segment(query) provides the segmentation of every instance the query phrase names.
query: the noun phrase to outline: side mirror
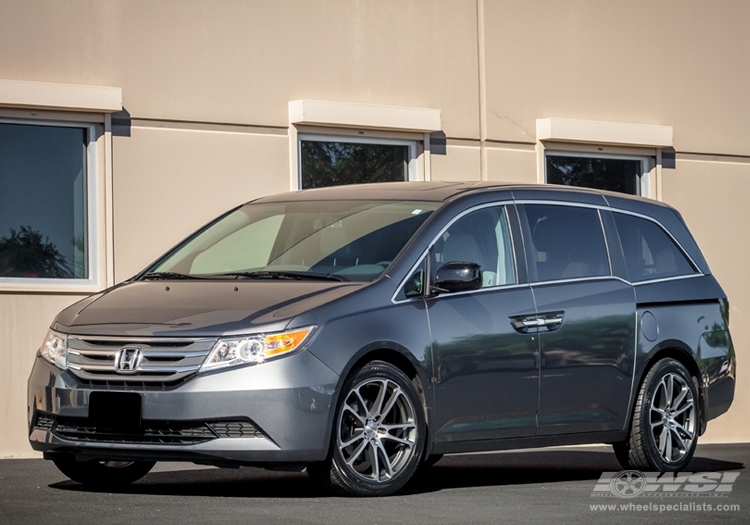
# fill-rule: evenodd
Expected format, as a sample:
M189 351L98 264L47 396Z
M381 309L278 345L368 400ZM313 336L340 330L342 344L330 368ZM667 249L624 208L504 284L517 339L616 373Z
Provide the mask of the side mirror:
M453 292L478 289L482 287L481 267L478 263L458 262L448 262L438 269L436 276L434 285L432 287L433 291L440 292Z

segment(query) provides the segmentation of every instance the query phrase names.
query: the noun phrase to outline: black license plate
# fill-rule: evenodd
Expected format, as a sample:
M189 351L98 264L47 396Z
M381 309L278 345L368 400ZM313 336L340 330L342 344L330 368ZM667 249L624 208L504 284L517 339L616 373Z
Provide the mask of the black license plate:
M141 410L142 402L141 395L136 393L110 392L92 392L89 397L89 421L93 426L101 428L124 429L138 429L141 425Z

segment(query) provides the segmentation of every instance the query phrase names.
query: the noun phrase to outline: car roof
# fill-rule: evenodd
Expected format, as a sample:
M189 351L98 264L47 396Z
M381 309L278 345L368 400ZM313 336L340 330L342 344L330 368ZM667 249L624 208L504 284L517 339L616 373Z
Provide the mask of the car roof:
M546 184L506 183L483 181L464 182L460 181L414 181L412 182L392 182L343 185L281 193L260 198L252 202L259 203L337 200L379 200L444 202L471 195L507 191L526 196L531 192L539 193L539 198L554 199L555 193L567 201L591 202L592 197L604 198L611 204L614 199L619 204L615 207L627 209L648 206L668 206L650 199L613 192L585 188Z
M704 273L710 274L706 261L678 211L666 204L645 198L621 193L560 185L517 183L504 183L484 181L463 182L447 181L412 181L345 185L275 194L257 199L253 203L282 203L287 202L349 200L378 201L413 201L448 202L468 200L467 205L498 199L511 199L522 202L537 201L555 201L609 207L614 211L623 211L652 218L662 224L686 250Z

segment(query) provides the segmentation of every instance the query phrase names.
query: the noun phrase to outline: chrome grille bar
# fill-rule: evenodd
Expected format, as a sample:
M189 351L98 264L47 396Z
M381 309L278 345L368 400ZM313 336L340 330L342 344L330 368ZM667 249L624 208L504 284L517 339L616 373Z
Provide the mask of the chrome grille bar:
M122 338L70 335L68 339L68 365L72 373L84 381L155 382L172 382L179 381L196 372L200 367L217 339L211 338ZM124 347L141 349L142 358L138 367L126 374L118 372L115 367L115 359L119 350Z

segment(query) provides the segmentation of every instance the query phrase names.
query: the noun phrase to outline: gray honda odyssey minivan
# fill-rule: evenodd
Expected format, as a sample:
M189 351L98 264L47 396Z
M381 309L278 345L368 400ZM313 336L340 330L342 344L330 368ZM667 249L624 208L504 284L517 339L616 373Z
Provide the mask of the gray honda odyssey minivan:
M235 208L198 231L135 277L75 304L57 315L39 351L28 383L29 442L71 479L86 484L113 485L133 482L147 474L156 461L191 461L199 464L304 469L337 491L354 495L387 495L401 488L419 467L450 453L588 443L610 443L624 468L679 472L690 460L708 421L727 411L734 397L736 364L728 323L728 301L677 210L646 199L566 187L437 182L373 184L301 191L265 197Z

